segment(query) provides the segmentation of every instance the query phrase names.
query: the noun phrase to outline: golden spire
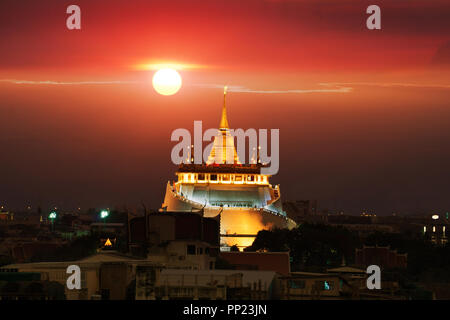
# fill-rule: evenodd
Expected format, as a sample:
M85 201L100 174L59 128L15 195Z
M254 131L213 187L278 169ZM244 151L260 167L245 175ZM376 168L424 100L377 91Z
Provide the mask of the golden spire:
M222 115L220 123L219 129L228 129L229 127L227 118L226 105L226 100L227 86L225 86L224 89L224 100L222 112Z
M226 105L225 101L226 97L227 89L227 85L224 88L224 102L222 111L222 115L219 129L218 133L215 137L212 149L207 161L205 162L208 164L240 164L234 144L234 138L230 132L227 118Z

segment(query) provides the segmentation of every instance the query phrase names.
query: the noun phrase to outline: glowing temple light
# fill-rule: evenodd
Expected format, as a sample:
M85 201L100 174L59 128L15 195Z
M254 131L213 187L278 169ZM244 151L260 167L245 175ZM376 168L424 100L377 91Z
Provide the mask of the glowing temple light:
M109 238L108 238L105 243L104 246L112 246L112 244Z
M439 215L435 214L436 215L432 215L432 219L435 220L439 219Z

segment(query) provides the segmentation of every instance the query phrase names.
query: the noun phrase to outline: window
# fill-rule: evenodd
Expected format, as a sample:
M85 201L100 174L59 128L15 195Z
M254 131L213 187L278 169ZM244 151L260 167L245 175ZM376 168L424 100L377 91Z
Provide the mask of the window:
M198 180L205 180L205 174L198 174Z
M290 281L290 288L299 289L304 289L305 287L305 280L292 280L294 281Z
M203 255L203 248L201 247L200 246L197 250L197 254L199 255Z
M195 255L196 253L196 246L194 245L187 245L187 254L190 255Z
M325 281L315 281L314 286L317 289L315 290L326 291L333 290L334 286L334 282L332 281L327 280Z
M217 175L215 174L211 174L210 176L210 180L215 181L217 181Z
M222 175L222 181L229 181L230 179L229 175Z
M242 175L236 175L235 177L235 181L242 181Z
M330 291L328 290L333 290L334 286L334 282L332 281L324 281L323 286L323 290Z
M252 175L248 175L247 177L247 181L253 182L254 180L254 176Z
M110 300L110 290L108 289L101 289L101 299L104 300Z

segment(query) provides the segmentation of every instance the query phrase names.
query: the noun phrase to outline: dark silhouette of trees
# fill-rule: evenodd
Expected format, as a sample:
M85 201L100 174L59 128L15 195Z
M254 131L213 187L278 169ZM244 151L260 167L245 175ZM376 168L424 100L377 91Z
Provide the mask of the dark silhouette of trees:
M360 241L356 234L342 227L336 227L320 224L303 224L298 227L291 230L281 229L277 229L270 231L260 231L252 245L244 250L249 251L256 251L261 250L274 251L289 251L292 260L291 265L291 270L298 270L307 267L315 266L328 267L337 266L341 264L344 257L347 262L352 262L354 259L354 249L360 245Z

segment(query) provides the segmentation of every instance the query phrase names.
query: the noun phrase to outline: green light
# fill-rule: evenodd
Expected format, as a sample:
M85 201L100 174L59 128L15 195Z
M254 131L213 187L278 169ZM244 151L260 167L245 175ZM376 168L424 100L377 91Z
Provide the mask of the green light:
M55 211L51 211L53 212L50 212L49 217L49 219L53 219L52 220L56 219L57 215Z
M105 218L109 216L109 211L107 210L102 210L100 213L100 218L104 219Z

